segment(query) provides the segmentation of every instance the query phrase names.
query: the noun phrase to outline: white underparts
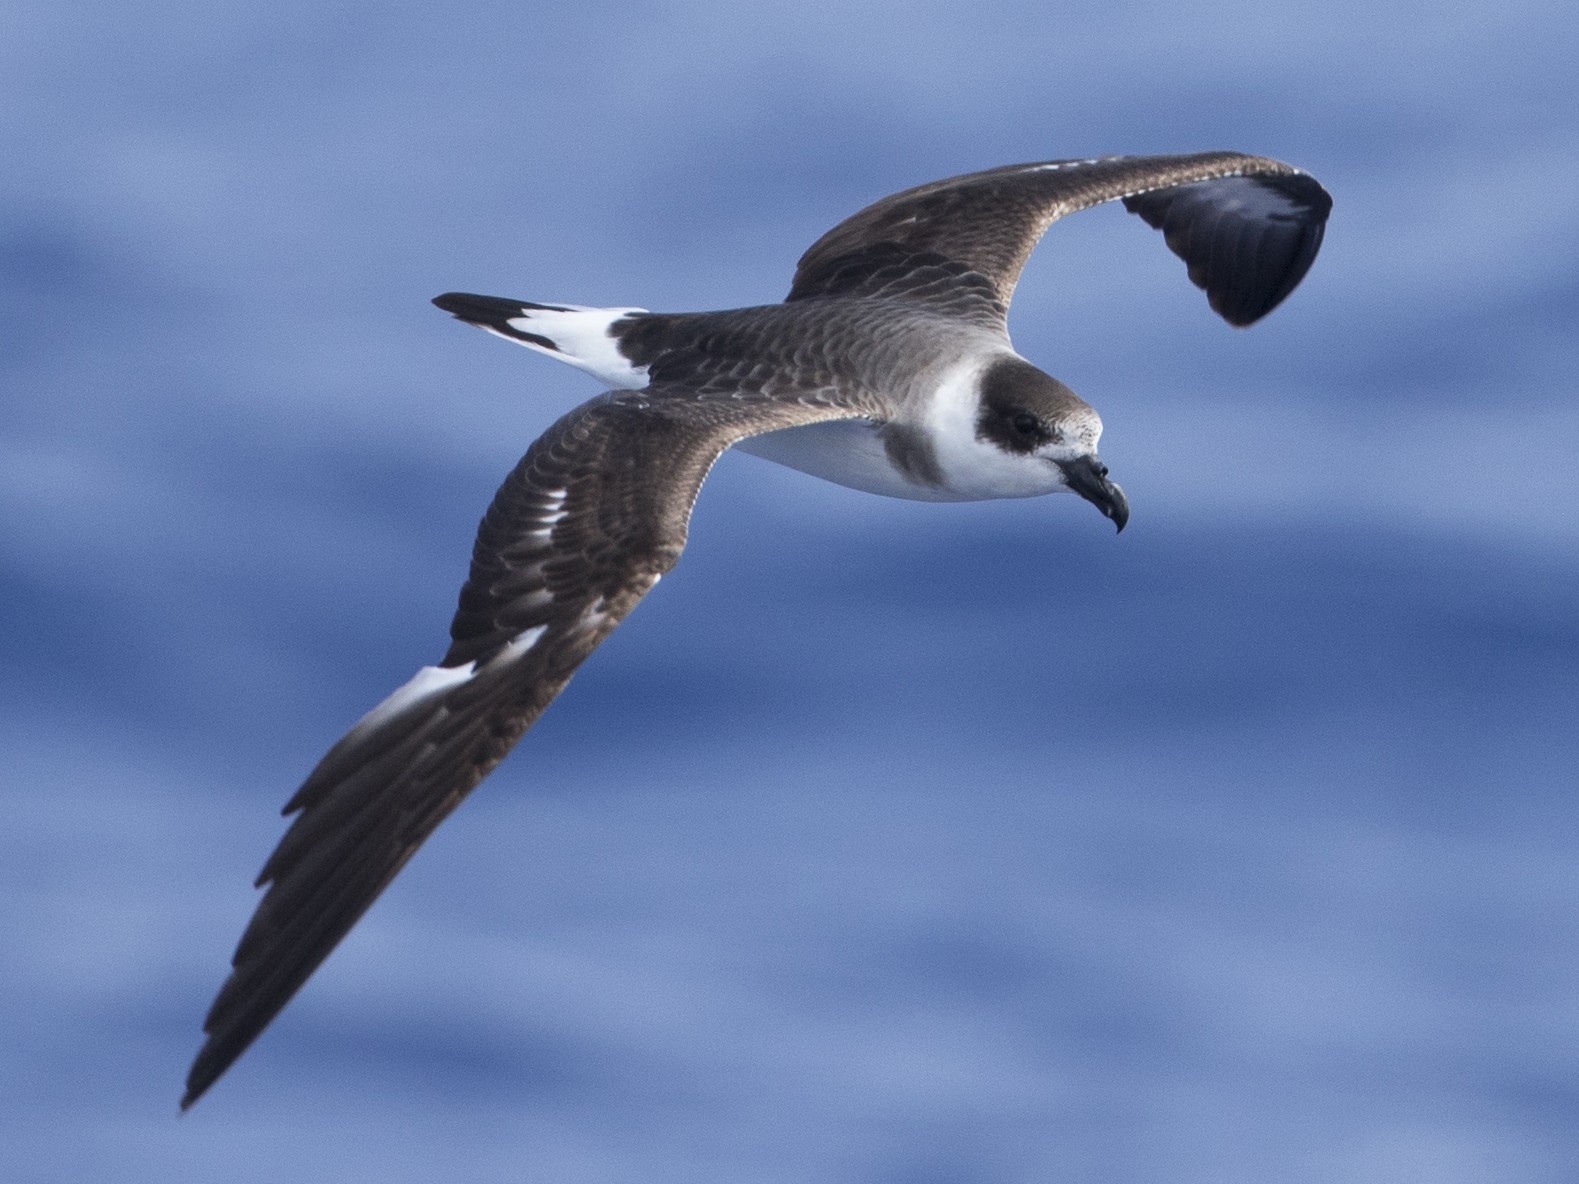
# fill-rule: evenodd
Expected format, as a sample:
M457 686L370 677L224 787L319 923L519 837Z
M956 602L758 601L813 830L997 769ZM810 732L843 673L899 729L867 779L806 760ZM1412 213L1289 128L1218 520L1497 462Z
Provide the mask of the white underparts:
M855 419L824 422L774 431L746 438L735 445L737 449L845 487L879 495L912 500L947 500L947 492L912 482L891 461L876 425L868 419Z
M613 389L640 389L648 385L647 368L635 366L621 354L609 330L612 325L629 316L647 311L639 308L597 308L573 305L557 305L551 308L523 307L519 315L509 318L505 323L517 332L545 339L550 345L520 339L500 331L498 335L583 370Z

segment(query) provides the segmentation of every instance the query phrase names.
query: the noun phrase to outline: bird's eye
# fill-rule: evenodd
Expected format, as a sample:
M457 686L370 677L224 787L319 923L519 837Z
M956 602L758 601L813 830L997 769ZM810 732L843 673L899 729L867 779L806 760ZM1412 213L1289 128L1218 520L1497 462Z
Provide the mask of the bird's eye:
M1041 428L1040 422L1036 416L1025 412L1014 414L1011 422L1014 429L1019 434L1028 436L1038 434Z

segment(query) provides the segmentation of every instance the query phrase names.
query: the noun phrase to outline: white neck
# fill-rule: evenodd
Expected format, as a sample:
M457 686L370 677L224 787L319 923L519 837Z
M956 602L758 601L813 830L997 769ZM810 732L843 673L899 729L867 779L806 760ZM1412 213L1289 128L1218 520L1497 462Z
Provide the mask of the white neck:
M1041 457L1009 453L989 441L977 439L980 376L995 358L974 359L945 372L929 401L921 427L929 433L951 500L978 500L1040 496L1065 488L1061 472L1056 465Z

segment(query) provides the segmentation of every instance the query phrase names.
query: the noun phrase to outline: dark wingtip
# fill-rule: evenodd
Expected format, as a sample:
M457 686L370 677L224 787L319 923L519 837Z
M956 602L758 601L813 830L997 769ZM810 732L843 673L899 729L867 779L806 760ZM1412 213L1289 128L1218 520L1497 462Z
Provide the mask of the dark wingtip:
M226 1071L237 1058L239 1051L234 1055L219 1057L211 1035L198 1053L188 1073L179 1107L182 1114L186 1113Z
M212 1083L212 1079L201 1082L195 1081L195 1068L194 1074L188 1078L185 1089L179 1103L179 1113L184 1114L200 1099Z
M1124 206L1164 233L1168 247L1186 262L1191 281L1206 291L1212 308L1233 327L1249 327L1275 309L1299 284L1316 258L1332 206L1331 196L1314 178L1302 172L1238 174L1160 188L1125 198Z

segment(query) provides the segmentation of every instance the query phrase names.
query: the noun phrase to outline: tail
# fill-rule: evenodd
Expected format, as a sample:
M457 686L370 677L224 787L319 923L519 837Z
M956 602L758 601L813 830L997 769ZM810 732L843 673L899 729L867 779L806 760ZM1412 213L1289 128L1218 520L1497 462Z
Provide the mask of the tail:
M637 365L621 348L620 328L647 310L636 308L595 308L568 304L548 305L463 293L447 293L433 299L433 304L463 321L579 368L615 389L641 389L648 384L647 367Z

